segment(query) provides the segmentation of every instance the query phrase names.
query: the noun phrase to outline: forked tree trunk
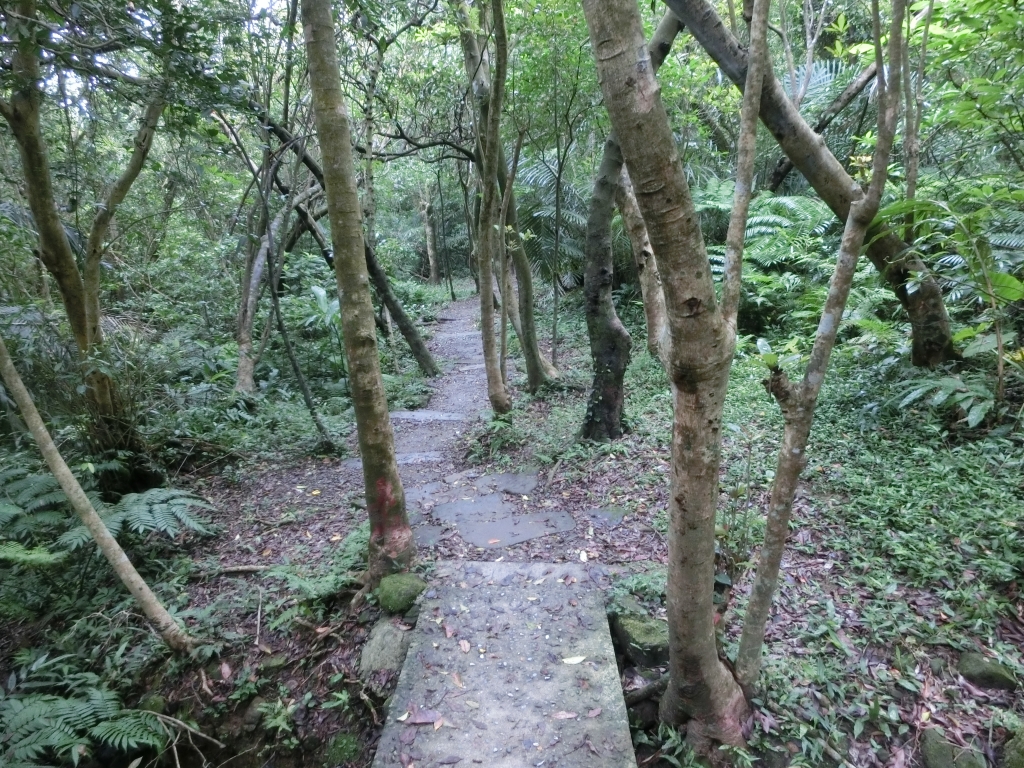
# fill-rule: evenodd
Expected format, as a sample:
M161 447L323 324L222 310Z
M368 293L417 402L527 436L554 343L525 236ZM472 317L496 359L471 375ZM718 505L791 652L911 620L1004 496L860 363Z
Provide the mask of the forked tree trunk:
M523 353L527 376L527 387L530 392L535 392L558 375L557 370L540 352L536 330L532 273L519 231L515 195L511 193L506 223L512 229L511 255L516 274L518 321L513 320ZM490 68L470 17L468 7L463 0L450 0L460 33L465 69L478 109L477 128L478 155L482 157L485 151L480 134L485 129L491 109L492 92ZM496 177L502 195L505 189L508 170L503 147L499 146ZM490 285L479 276L477 290L486 291ZM507 300L511 317L513 315L513 300L511 296ZM475 235L478 240L484 235L478 226ZM483 167L477 169L482 173Z
M714 285L699 224L644 39L636 0L585 0L584 7L605 104L637 192L637 198L663 279L671 343L668 371L673 394L672 485L670 500L668 614L670 629L670 685L662 702L662 718L676 724L689 717L688 738L741 745L743 724L748 710L742 691L718 655L713 618L714 550L722 410L735 343L718 308Z
M587 225L584 283L584 304L594 372L593 382L580 437L595 440L615 440L623 434L624 374L629 363L632 339L617 315L612 298L613 260L611 224L616 189L623 165L621 152L614 138L609 138L605 144L603 157L593 191Z
M380 371L373 310L366 267L358 193L356 189L348 115L342 96L330 0L301 0L302 18L309 68L313 106L323 163L323 175L326 189L343 330L362 463L370 531L368 583L373 585L388 573L409 568L415 554L415 545L405 508L405 498L395 456L393 434Z
M121 547L106 527L79 483L61 456L13 363L2 338L0 338L0 373L7 389L11 393L47 464L74 509L120 580L136 599L140 607L168 645L176 651L189 651L194 642L174 620L134 567Z
M912 361L915 365L931 367L959 356L953 344L950 324L939 285L925 265L896 234L884 227L869 230L868 257L906 309L912 328ZM769 71L765 76L760 109L761 120L778 142L781 148L837 217L845 223L852 203L863 196L863 192L793 106L773 72ZM705 50L737 86L744 82L747 63L746 55L707 0L665 0L666 4L686 26Z
M12 63L14 85L10 102L0 99L0 113L8 124L19 148L27 198L39 238L39 258L56 281L83 366L88 401L95 413L91 436L99 450L121 449L137 452L144 446L132 423L124 417L114 381L102 368L87 361L102 349L100 294L101 263L107 234L116 211L141 171L149 152L164 106L163 95L157 94L148 105L134 140L133 151L124 170L107 191L90 229L83 266L80 270L58 212L46 145L42 135L40 115L43 100L39 50L35 39L37 4L35 0L19 0L18 14L26 21L11 32L15 47Z
M900 74L901 36L906 0L894 0L889 31L889 67L882 67L880 43L876 42L880 105L871 183L866 193L852 203L846 223L837 261L805 374L800 382L794 384L780 368L774 367L764 385L780 405L784 420L784 431L768 510L764 543L760 550L755 578L748 604L736 662L736 672L741 683L752 689L760 671L765 630L776 586L800 474L807 463L806 448L819 392L823 383L852 283L860 251L873 219L877 213L885 183L896 124L900 95Z

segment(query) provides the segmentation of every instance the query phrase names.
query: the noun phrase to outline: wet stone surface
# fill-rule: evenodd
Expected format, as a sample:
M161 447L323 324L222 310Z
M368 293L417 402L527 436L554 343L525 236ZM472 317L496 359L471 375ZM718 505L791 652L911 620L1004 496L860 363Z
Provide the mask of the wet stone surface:
M467 416L463 414L442 412L437 410L423 409L424 410L407 411L403 410L391 412L390 417L394 420L404 420L421 422L436 421L463 421L467 419Z
M548 766L636 767L602 593L611 583L601 567L588 568L582 564L468 563L439 563L421 605L419 617L373 764L374 768L405 766L481 765L505 767Z

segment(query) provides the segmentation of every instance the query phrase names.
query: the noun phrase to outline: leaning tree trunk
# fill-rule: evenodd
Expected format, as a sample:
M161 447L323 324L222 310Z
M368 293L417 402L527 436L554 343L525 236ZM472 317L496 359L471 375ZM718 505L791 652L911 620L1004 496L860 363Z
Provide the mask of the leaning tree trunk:
M959 356L953 345L950 324L939 285L925 265L896 234L883 226L869 229L867 256L896 295L906 310L912 326L912 361L915 365L931 367ZM773 72L769 70L765 76L760 107L761 120L778 142L781 148L833 212L845 223L851 203L863 197L863 192L828 149L821 137L814 133L789 99ZM747 64L746 54L707 0L665 0L666 4L686 26L701 45L736 85L744 83Z
M584 9L604 100L637 193L637 198L663 279L671 344L668 371L674 399L667 605L670 631L670 685L662 702L662 718L678 724L688 717L688 738L742 744L742 725L749 711L741 689L718 656L713 616L714 551L722 411L735 343L717 305L714 285L699 224L645 43L636 0L585 0Z
M193 647L193 641L174 620L134 567L121 547L108 530L89 499L60 454L14 365L2 338L0 338L0 376L13 397L47 464L74 509L92 536L98 547L124 585L135 598L143 611L169 646L176 651L188 651Z
M415 545L405 508L405 498L395 456L393 434L383 389L365 258L358 193L356 188L348 116L342 95L330 0L302 0L302 19L305 36L314 113L322 157L344 338L361 455L370 528L368 583L373 584L388 573L408 568L415 556Z
M610 440L623 435L624 374L629 363L632 343L631 337L616 313L612 298L613 260L611 224L616 189L623 165L621 152L616 141L610 137L605 144L604 153L593 191L587 225L584 283L584 303L594 371L593 383L581 432L581 437L594 440Z

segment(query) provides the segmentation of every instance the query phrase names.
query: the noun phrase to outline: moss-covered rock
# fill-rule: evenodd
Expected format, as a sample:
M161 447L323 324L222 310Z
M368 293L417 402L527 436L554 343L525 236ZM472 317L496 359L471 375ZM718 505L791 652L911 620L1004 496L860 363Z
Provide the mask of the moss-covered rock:
M644 667L653 667L667 663L669 658L669 647L668 628L666 622L647 616L621 613L615 615L612 622L613 630L622 650L634 664Z
M923 732L921 739L921 756L925 768L986 768L986 760L978 752L951 744L945 738L941 730L937 728L929 728Z
M149 693L142 698L138 705L138 709L151 712L158 714L166 714L167 704L165 697L157 693Z
M409 573L401 573L388 576L382 579L375 593L381 607L386 611L393 614L403 614L411 608L419 594L425 590L427 585L420 577Z
M355 760L361 753L362 747L358 738L351 734L342 732L335 735L330 741L324 753L325 763L325 768L331 768Z
M1008 742L1005 746L1002 764L1003 768L1024 768L1024 733L1018 733L1015 737Z
M1004 665L989 659L979 653L964 653L960 658L958 668L959 673L967 680L973 684L982 688L1013 691L1017 686L1017 681L1012 671Z

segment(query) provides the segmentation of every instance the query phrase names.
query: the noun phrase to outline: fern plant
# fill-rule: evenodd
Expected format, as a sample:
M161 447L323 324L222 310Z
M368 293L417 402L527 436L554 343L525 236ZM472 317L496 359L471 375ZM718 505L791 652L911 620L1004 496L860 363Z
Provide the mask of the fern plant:
M32 768L65 764L78 765L82 758L93 754L98 747L107 747L122 753L145 748L161 751L167 743L169 733L155 713L124 709L117 694L104 686L96 675L76 671L66 655L50 659L46 654L33 659L22 657L24 663L0 689L0 763L11 768Z

